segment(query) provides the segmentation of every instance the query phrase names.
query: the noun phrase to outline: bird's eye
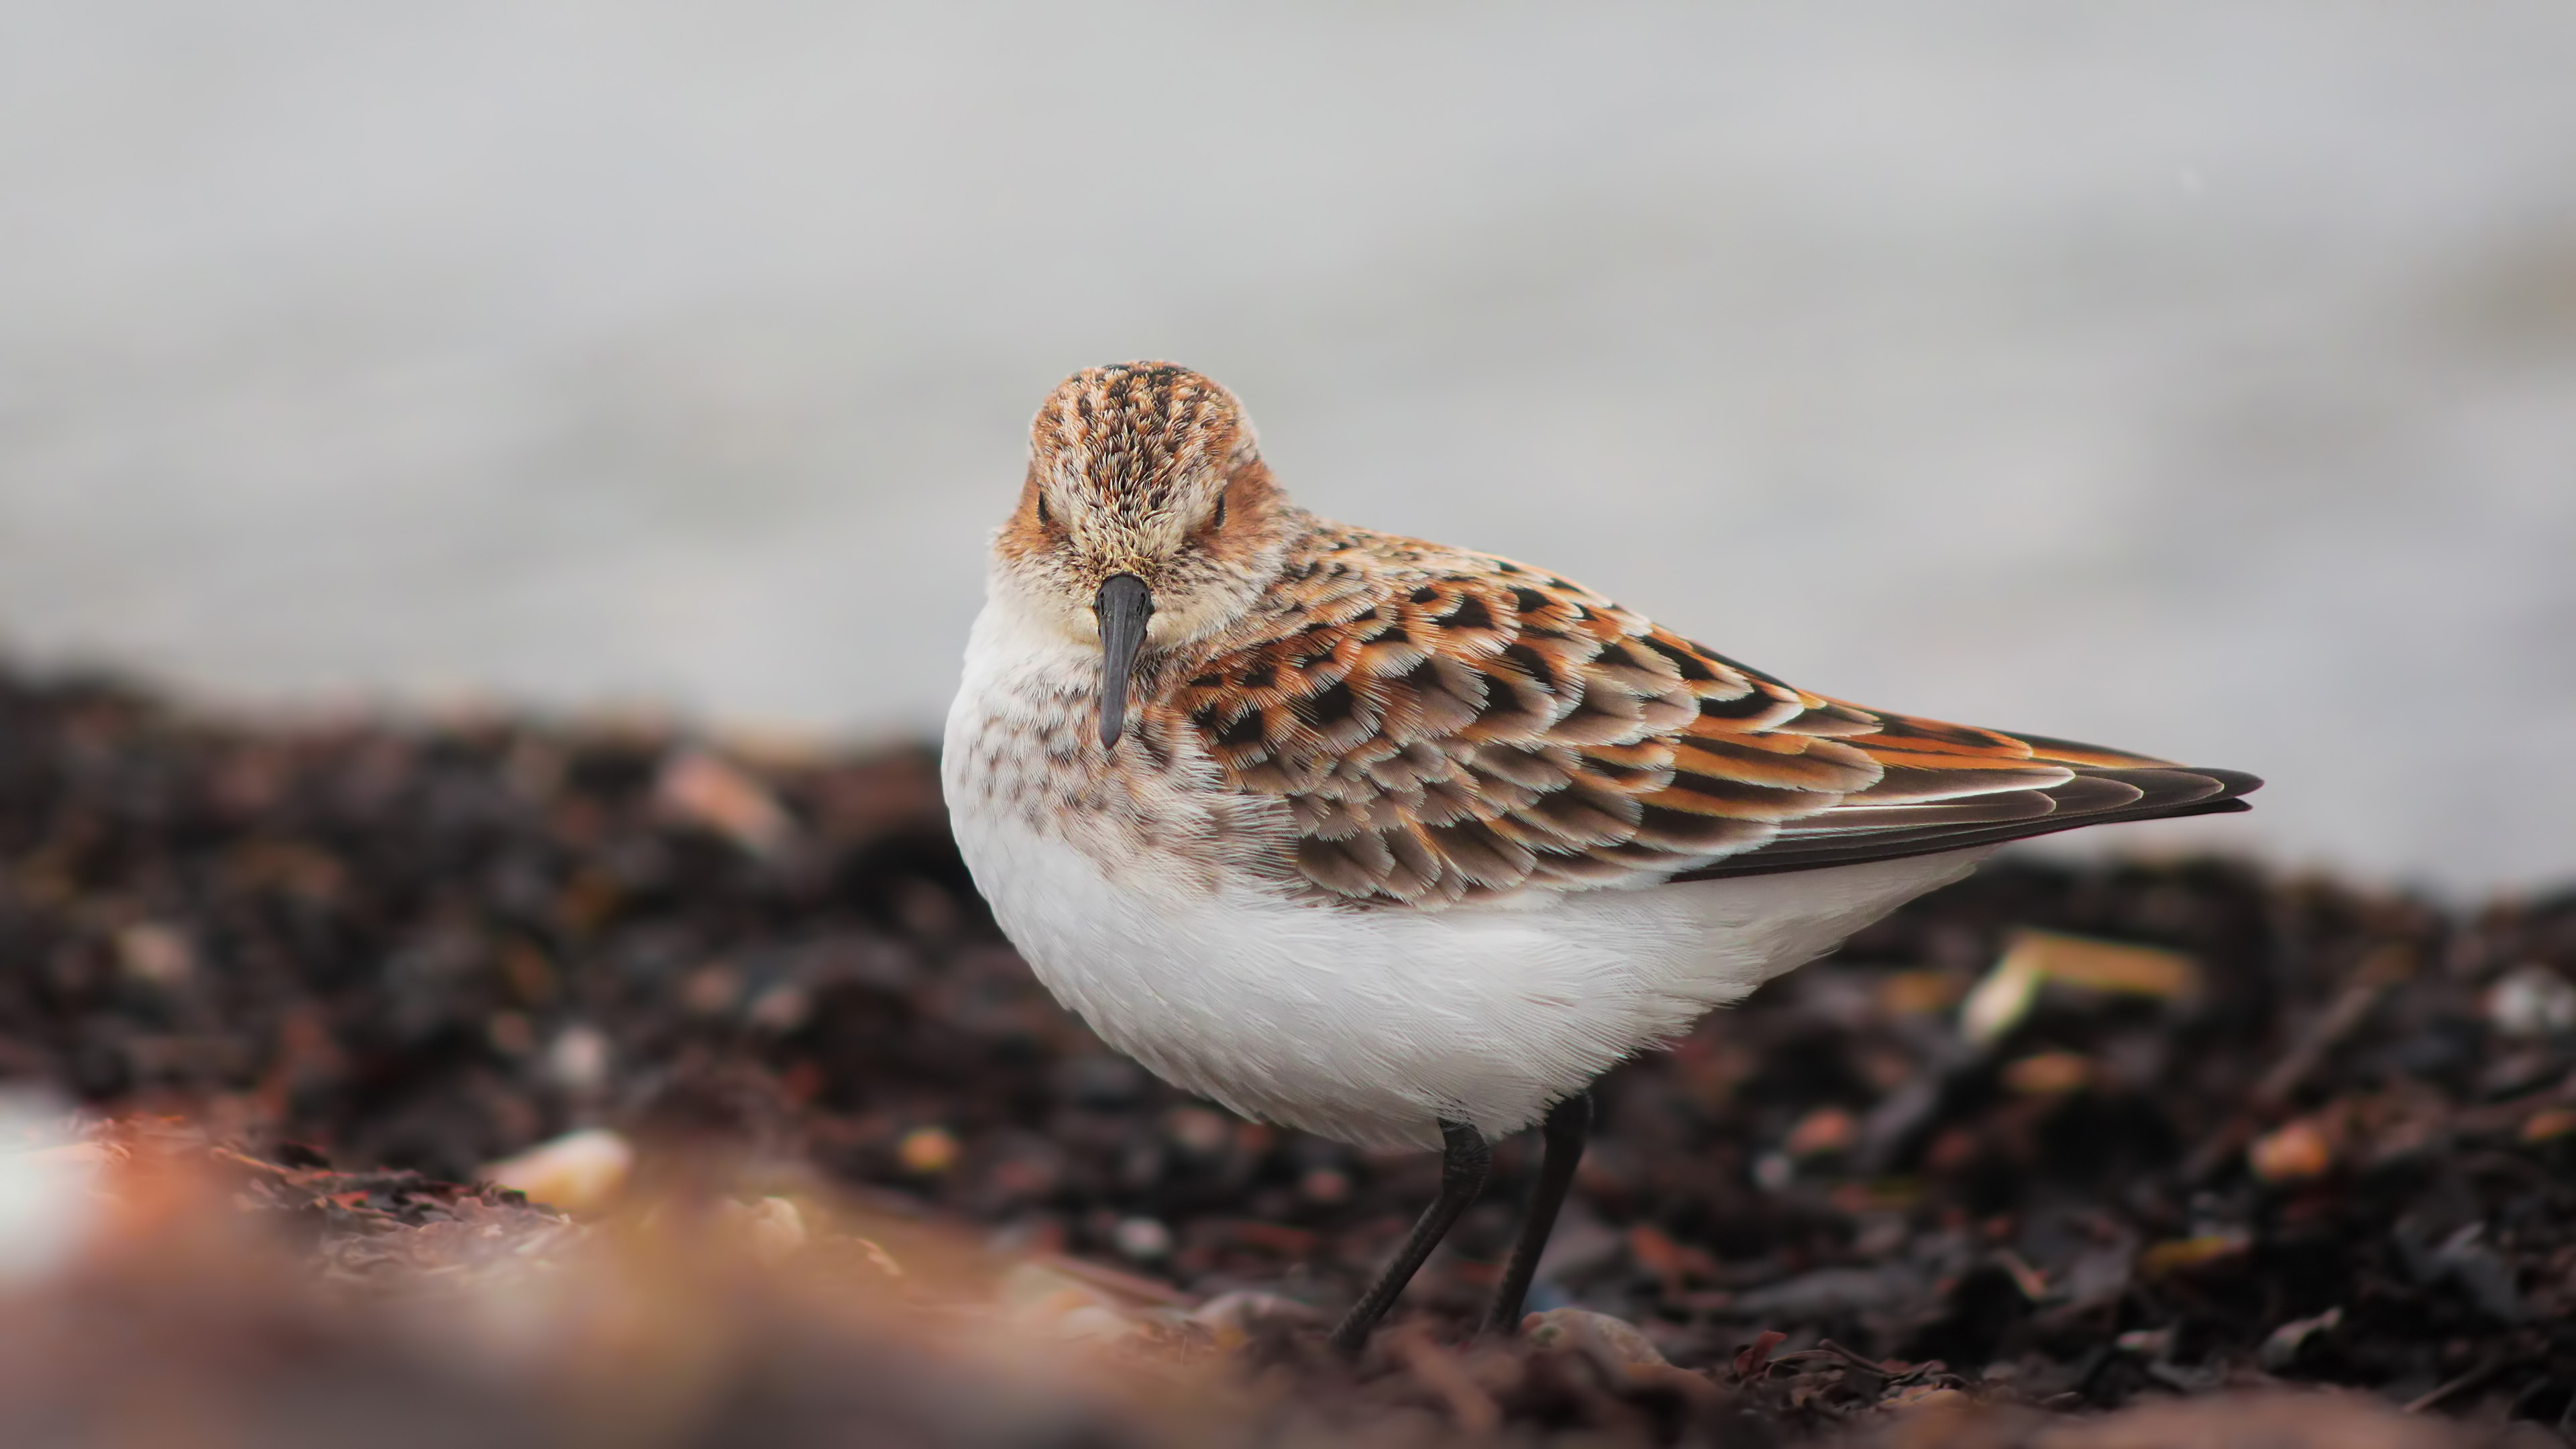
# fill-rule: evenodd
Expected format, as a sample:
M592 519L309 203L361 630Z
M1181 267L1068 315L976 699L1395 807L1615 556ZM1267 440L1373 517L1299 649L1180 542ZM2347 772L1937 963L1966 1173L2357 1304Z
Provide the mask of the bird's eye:
M1224 525L1227 514L1227 495L1221 492L1211 516L1211 527L1220 528Z
M1036 517L1041 526L1051 526L1053 520L1042 491L1036 498Z

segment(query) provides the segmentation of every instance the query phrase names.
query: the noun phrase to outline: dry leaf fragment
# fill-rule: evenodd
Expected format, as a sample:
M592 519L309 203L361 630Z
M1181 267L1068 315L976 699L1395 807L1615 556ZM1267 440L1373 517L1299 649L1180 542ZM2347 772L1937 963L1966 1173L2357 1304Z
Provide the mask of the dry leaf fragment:
M1986 1046L2000 1040L2026 1017L2042 986L2051 982L2101 992L2175 999L2193 997L2200 989L2200 970L2192 957L2168 950L2025 929L2013 933L2002 956L1961 1006L1961 1032L1973 1043Z
M481 1179L520 1191L531 1200L571 1213L595 1213L613 1204L625 1186L634 1162L634 1149L620 1133L596 1127L577 1131L544 1142L514 1157L485 1166L477 1173Z
M2251 1247L2251 1238L2240 1232L2220 1232L2158 1243L2148 1247L2139 1258L2138 1267L2141 1276L2154 1279L2245 1254Z
M1858 1140L1859 1126L1852 1114L1843 1108L1829 1106L1815 1110L1799 1121L1787 1137L1783 1147L1791 1156L1801 1158L1844 1152Z
M2335 1164L2338 1134L2316 1117L2299 1118L2260 1138L2247 1150L2248 1165L2258 1178L2277 1184L2308 1181L2325 1175Z
M938 1175L951 1169L959 1159L961 1150L959 1142L947 1128L935 1124L915 1128L905 1134L897 1146L897 1160L907 1172L924 1176Z
M793 835L793 822L765 785L731 763L703 750L684 750L669 757L656 780L655 803L669 816L724 836L754 855L771 857L787 847Z
M2005 1085L2017 1093L2030 1096L2061 1096L2089 1085L2095 1072L2091 1060L2079 1053L2056 1051L2036 1054L2012 1062L2003 1072Z

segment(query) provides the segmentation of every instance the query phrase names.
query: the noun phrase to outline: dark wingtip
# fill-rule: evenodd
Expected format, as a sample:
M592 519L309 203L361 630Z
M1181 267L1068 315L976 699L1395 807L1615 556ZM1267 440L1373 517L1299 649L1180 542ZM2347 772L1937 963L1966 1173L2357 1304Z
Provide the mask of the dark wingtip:
M2206 776L2220 782L2227 797L2231 799L2260 790L2266 782L2260 777L2246 772L2194 766L2188 768L2190 772Z
M1932 854L2003 843L2095 825L2247 812L2252 806L2240 797L2262 787L2263 781L2250 773L2205 767L2158 765L2150 767L2078 767L2078 787L2086 777L2118 781L2141 791L2130 803L2006 822L1966 821L1955 827L1855 831L1845 838L1775 842L1671 878L1676 882L1789 872Z

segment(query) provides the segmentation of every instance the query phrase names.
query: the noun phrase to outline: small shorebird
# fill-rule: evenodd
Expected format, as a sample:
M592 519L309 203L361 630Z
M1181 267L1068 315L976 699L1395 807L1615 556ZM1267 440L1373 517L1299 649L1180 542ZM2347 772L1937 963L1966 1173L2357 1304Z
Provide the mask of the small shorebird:
M2080 744L1908 717L1817 696L1739 663L1541 567L1327 521L1295 507L1273 481L1235 397L1207 377L1168 363L1138 362L1077 372L1038 411L1019 505L993 541L988 602L974 627L945 737L944 784L960 848L998 921L1048 987L1108 1041L1173 1083L1248 1115L1360 1144L1443 1149L1442 1189L1385 1273L1334 1332L1354 1350L1484 1184L1491 1137L1542 1122L1543 1163L1486 1326L1511 1330L1583 1148L1592 1080L1919 894L1961 877L2003 841L2097 823L2241 810L2256 778Z

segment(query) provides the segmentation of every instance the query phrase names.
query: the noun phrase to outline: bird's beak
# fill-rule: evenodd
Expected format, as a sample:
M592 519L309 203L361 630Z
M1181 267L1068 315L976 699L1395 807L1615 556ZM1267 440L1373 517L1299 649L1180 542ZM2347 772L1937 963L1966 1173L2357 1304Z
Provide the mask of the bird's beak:
M1093 603L1103 652L1103 680L1101 696L1100 735L1104 749L1111 748L1122 734L1131 672L1154 607L1148 586L1135 575L1123 573L1110 576L1101 586Z

